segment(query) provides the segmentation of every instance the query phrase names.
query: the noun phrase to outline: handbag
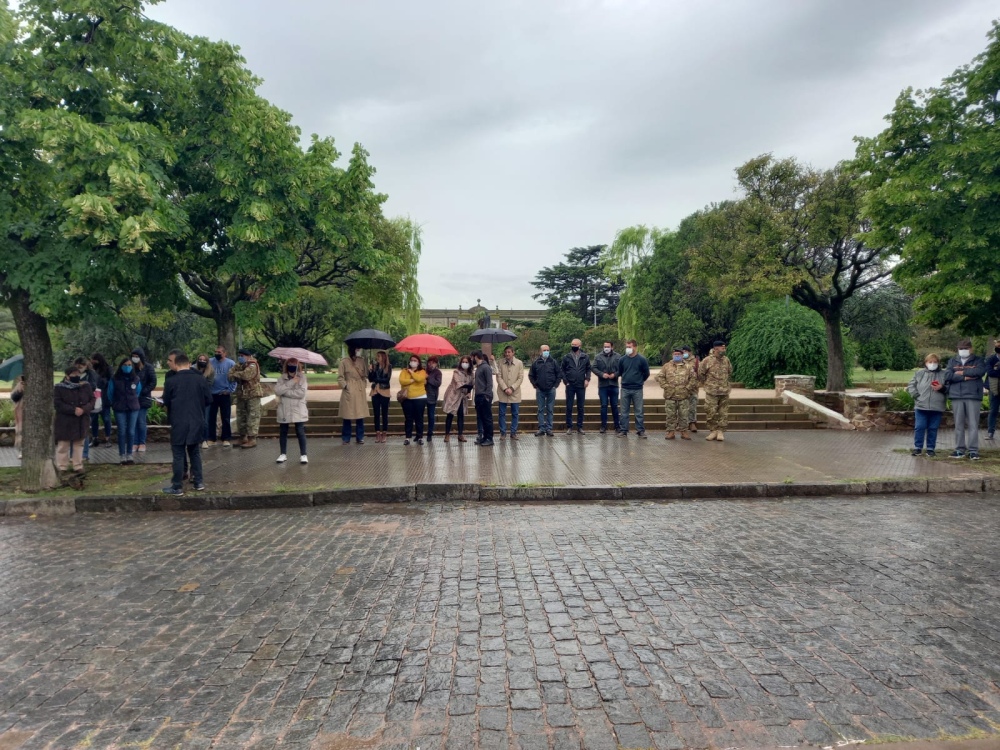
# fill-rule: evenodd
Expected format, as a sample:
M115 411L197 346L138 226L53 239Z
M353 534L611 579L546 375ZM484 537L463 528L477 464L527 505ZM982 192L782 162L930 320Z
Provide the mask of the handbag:
M407 388L401 388L396 395L396 400L400 402L404 401L408 398L407 393Z
M103 403L102 392L100 388L95 389L95 405L92 409L90 413L93 414L98 414L102 412L103 408Z

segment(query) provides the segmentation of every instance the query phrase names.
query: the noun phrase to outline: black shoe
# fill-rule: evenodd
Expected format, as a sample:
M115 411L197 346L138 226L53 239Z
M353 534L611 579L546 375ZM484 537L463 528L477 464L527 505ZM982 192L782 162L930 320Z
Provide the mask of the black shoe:
M537 437L541 437L546 435L546 433L544 430L540 430L534 434Z
M554 437L554 433L550 430L551 431L547 431L546 434L549 437Z
M990 431L992 432L988 432L986 440L994 440L994 432Z
M199 483L193 488L197 491L204 491L208 488L202 483Z
M936 454L934 449L928 449L925 454L929 457L935 457Z
M637 437L644 439L648 438L647 437L644 431L640 431L642 432L637 432Z
M604 434L607 432L607 428L605 427L601 427L599 432L601 433L599 434Z
M424 444L424 440L421 438L417 438L416 440L416 444L418 445L422 445Z
M961 459L965 457L964 451L957 449L949 455L950 458L957 459Z
M977 461L980 460L980 455L976 452L970 452L969 455L969 459L973 461Z
M432 442L433 437L432 435L428 435L426 439L427 444L428 443Z
M483 441L478 443L480 447L492 447L495 445L493 440L485 440Z
M623 438L627 438L628 436L628 432L626 431L618 431L616 435L618 437Z
M585 434L585 430L582 428L578 428L577 431L578 434L583 435Z
M410 440L411 439L407 438L405 439L404 440L404 446L406 446L410 445Z
M915 448L911 450L911 455L913 456L917 456L921 455L922 451L922 450L918 448Z

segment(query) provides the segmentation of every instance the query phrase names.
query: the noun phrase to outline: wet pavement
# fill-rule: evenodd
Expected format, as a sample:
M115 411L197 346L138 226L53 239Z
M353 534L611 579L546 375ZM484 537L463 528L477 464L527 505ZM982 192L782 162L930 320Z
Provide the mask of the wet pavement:
M183 514L81 515L44 520L4 519L0 529L0 748L406 748L732 748L996 732L1000 724L1000 610L1000 501L994 494L897 496L746 502L531 505L479 503L341 506L299 510Z

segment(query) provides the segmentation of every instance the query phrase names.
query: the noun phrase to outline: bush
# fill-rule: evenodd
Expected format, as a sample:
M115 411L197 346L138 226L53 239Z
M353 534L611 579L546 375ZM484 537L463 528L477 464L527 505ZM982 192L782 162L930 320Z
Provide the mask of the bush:
M14 425L14 404L9 399L0 400L0 427L10 427Z
M147 423L155 425L163 425L167 423L167 412L163 405L156 402L147 410Z
M911 394L904 388L892 390L887 406L888 411L913 411L915 406L914 400Z
M816 386L823 389L826 384L827 358L825 326L819 314L800 305L782 300L752 305L738 323L729 342L728 354L734 365L734 380L742 382L746 388L772 388L774 375L791 374L812 375L816 377Z
M918 366L920 361L912 340L908 335L902 333L864 342L860 345L858 359L859 365L866 369L878 371L885 370L908 370Z

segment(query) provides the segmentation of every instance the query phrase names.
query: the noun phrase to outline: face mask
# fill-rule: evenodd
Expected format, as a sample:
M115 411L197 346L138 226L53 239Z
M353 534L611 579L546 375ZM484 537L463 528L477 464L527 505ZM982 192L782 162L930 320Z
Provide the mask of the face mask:
M544 358L548 358L550 356L550 352L548 351L543 351L542 353L542 357Z
M970 350L968 349L959 349L958 352L959 357L963 359L968 358L970 355Z
M207 368L208 362L206 361L198 361L197 363L197 367L199 370L203 370Z
M682 362L683 360L683 355L673 355L672 360L673 358L673 362L678 363Z
M140 362L140 358L137 356L132 356L131 359L132 362L137 364Z
M214 356L217 361L221 361L223 359L223 355L220 353L215 353L215 355Z
M245 364L247 361L246 357L242 356L238 356L238 362L241 364Z
M131 365L125 365L121 368L123 373L128 374L132 373L132 369L133 369Z
M626 355L632 355L633 351L632 347L626 347L625 351Z
M418 367L419 363L420 362L414 361L410 361L409 365L410 369L414 370Z
M929 371L936 371L938 368L938 363L930 362L932 363L927 363L926 366Z
M685 352L683 355L683 359L688 359L690 355L688 355L690 354Z
M603 351L606 355L611 353L612 349L611 347L605 347L604 346Z
M295 374L297 370L297 366L287 366L287 371L290 375Z
M464 370L468 370L469 368L469 363L467 362L462 362L461 364L461 368Z
M69 381L73 383L78 383L82 380L80 375L71 375L73 376L69 376Z
M580 347L578 346L572 346L571 348L573 352L578 352L580 349Z
M995 352L1000 353L1000 346L996 346L994 349Z

